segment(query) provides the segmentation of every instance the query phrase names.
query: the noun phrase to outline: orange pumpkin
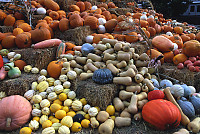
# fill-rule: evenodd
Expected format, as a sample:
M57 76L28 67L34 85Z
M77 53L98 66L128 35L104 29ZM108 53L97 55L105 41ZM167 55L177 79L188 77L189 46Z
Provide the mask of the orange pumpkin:
M65 42L66 48L66 50L73 50L73 49L76 45L70 42Z
M98 34L94 35L93 39L93 43L97 43L103 39L104 38L108 38L106 35L102 34Z
M105 27L107 32L112 32L117 24L117 20L116 19L112 19L110 20L105 23Z
M38 19L37 24L42 23L42 22L47 23L47 21L45 20L39 20Z
M79 1L75 4L80 8L80 12L86 11L85 10L85 6L84 2L80 1Z
M174 32L178 34L182 34L183 32L183 28L179 26L177 26L174 28Z
M20 28L15 28L13 31L13 35L16 36L19 34L23 33L24 31Z
M85 18L84 25L86 25L90 26L91 29L97 29L99 24L99 22L97 18L93 16L89 16Z
M23 23L18 26L18 27L22 29L24 32L28 32L32 30L31 26L27 23Z
M164 56L162 53L154 49L148 49L150 50L146 50L148 51L146 52L148 56L152 59L156 58L161 55ZM164 57L160 60L163 65L164 62Z
M84 2L85 6L85 10L90 10L92 6L90 2L86 1Z
M7 36L5 34L0 32L0 41L1 41Z
M46 20L48 24L52 21L54 20L49 16L45 16L44 20Z
M24 32L22 33L17 35L15 39L15 42L18 48L26 48L31 47L32 44L31 35L29 32Z
M125 35L122 35L120 34L115 38L119 41L125 41Z
M149 24L149 26L154 27L155 27L156 23L157 22L153 19L155 18L148 18L147 21Z
M199 31L196 35L196 40L200 41L200 33Z
M119 22L124 21L126 17L124 16L126 15L119 15L117 18L118 23Z
M72 28L77 28L75 27L83 26L83 20L79 14L75 14L71 15L69 19L70 25Z
M196 37L197 36L193 33L189 33L191 34L185 34L190 37L190 40L194 40Z
M160 33L162 30L160 25L156 24L155 23L154 29L155 27L156 33Z
M30 31L31 35L32 41L35 43L49 39L51 39L51 31L50 33L49 29L40 27L35 29Z
M188 59L186 55L182 53L180 54L178 54L174 56L173 61L174 64L177 65L180 63L182 63L186 61Z
M97 7L99 8L104 7L102 8L108 9L108 5L105 3L100 3L102 4L98 4Z
M59 27L60 31L63 31L61 32L68 30L69 28L69 20L66 18L62 18L59 23Z
M43 22L39 23L34 27L37 28L41 27L44 28L49 28L49 25L47 23Z
M63 65L63 61L53 61L49 63L47 67L47 71L49 76L55 78L55 79L59 77L61 73L61 70L63 66L62 63Z
M3 39L1 43L3 48L7 48L6 49L15 47L15 39L16 37L12 35L8 35L10 36L7 36Z
M111 14L112 18L113 19L117 19L117 15L113 14Z
M182 52L186 55L189 56L200 56L200 42L196 40L191 40L186 42L183 44Z
M115 4L113 2L110 2L106 5L108 5L108 8L116 8Z
M149 31L150 35L150 37L152 37L156 35L156 31L155 28L151 27L149 27L148 26L147 31Z
M15 62L14 60L14 65L20 69L22 71L23 71L25 66L27 65L25 61L21 60L16 60Z
M174 49L174 45L173 45L172 41L167 38L163 36L157 36L152 39L152 43L153 47L157 48L159 51L164 52L168 52L173 50Z
M7 16L4 21L4 25L7 26L13 26L15 22L15 17L12 16L14 15L7 15Z
M50 17L54 20L58 20L60 16L58 13L59 12L53 11L52 10L49 14Z
M130 43L137 42L139 38L138 39L138 34L135 32L130 32L132 33L127 33L129 34L125 36L125 40Z
M7 14L2 11L0 11L0 21L4 21L4 20L7 16Z
M66 12L63 10L59 10L56 12L60 15L65 15L66 17Z
M69 7L69 11L73 12L76 11L80 12L80 8L76 5L70 5Z
M163 53L164 57L164 61L168 63L171 63L173 60L174 55L173 51L171 51L169 52Z
M55 2L52 0L44 0L44 6L48 8L46 9L52 9L50 10L56 11L60 9L59 5Z
M24 20L25 18L25 16L21 13L17 11L17 12L14 13L14 17L18 20Z
M53 30L57 30L59 27L59 21L57 20L52 21L49 25L49 28L50 26Z
M148 22L144 20L140 20L140 26L146 28L148 27L149 23Z
M178 45L178 49L181 49L183 45L183 43L182 39L179 35L175 35L173 36L169 36L168 40L169 38L172 42L177 44Z
M184 43L185 42L190 40L190 37L185 34L184 34L182 35L181 36L181 37Z
M68 50L64 53L66 54L70 54L75 55L75 51L71 50Z
M137 12L138 13L135 13L131 16L135 19L141 19L139 18L143 15L141 13Z
M14 28L16 28L21 24L26 22L23 20L16 20L15 25L14 23Z
M165 33L169 32L173 32L173 27L166 25L164 25L164 31Z
M21 127L28 122L31 117L32 106L31 106L30 102L23 97L19 95L14 95L7 97L3 98L0 102L0 122L1 120L0 127L0 131L3 130L10 131L15 130Z
M101 15L104 15L106 19L107 22L109 20L112 19L111 13L109 11L105 11L101 13L103 14Z

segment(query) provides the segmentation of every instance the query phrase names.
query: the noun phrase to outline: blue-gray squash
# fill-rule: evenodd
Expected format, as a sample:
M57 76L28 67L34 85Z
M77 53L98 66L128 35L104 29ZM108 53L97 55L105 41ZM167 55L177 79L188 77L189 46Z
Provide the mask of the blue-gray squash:
M94 51L94 47L89 43L84 43L81 48L81 51L84 56L86 56L90 53Z
M173 86L173 84L170 80L166 79L164 79L160 81L160 87L164 88Z
M183 112L187 117L191 118L195 117L195 110L193 104L186 99L185 97L181 97L178 101L177 99L177 102L181 108Z
M155 79L151 79L151 80L153 83L154 87L155 87L159 88L160 86L158 80Z
M189 87L185 84L183 84L180 86L184 88L184 97L189 97L187 96L191 95L191 91Z
M189 97L190 102L192 103L195 109L196 114L200 114L200 98L197 97L193 95Z
M113 79L113 77L112 72L108 69L104 68L106 69L99 69L95 71L94 72L92 77L93 81L99 84L105 84L112 83Z

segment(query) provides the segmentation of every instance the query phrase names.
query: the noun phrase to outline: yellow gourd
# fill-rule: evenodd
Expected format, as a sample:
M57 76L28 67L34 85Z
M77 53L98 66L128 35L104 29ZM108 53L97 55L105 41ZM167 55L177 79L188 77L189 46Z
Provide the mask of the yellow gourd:
M90 121L87 119L83 119L81 122L81 126L84 128L89 128L90 124Z
M53 114L54 113L59 110L61 109L61 105L57 104L58 103L54 103L50 106L50 110Z
M70 116L66 116L61 120L61 124L66 126L70 128L72 126L73 122L73 118Z
M89 114L86 114L84 117L84 118L89 120L90 118Z
M46 122L44 121L48 120L48 116L46 115L42 115L39 121L42 126L43 122Z
M77 114L73 111L71 111L67 113L67 116L69 116L73 117Z
M51 127L52 126L52 122L49 120L47 120L43 122L42 125L43 130L44 129L48 127Z
M52 102L54 103L58 103L56 104L62 105L62 101L61 101L58 99L57 99Z
M63 109L61 110L64 110L67 114L69 111L69 107L65 106L61 108Z
M48 82L49 86L53 86L54 85L55 79L51 77L49 79L48 77L46 81Z
M32 102L35 104L37 104L41 102L42 101L42 97L39 95L34 95L32 98Z
M64 106L66 106L70 107L72 104L72 100L70 99L66 99L64 102Z
M71 128L72 133L73 132L77 132L81 131L82 128L80 123L76 122L74 122Z
M59 110L55 112L55 117L58 119L62 119L66 116L66 112L63 110Z
M24 128L20 129L20 134L31 134L32 132L32 130L28 127L22 127Z
M97 121L95 117L91 117L90 120L92 129L93 128L97 128L99 126L99 122Z
M35 116L35 118L34 116L32 120L34 120L39 121L40 119L40 117Z
M61 101L65 101L67 99L67 95L65 93L61 93L59 96L59 100Z
M52 118L56 118L55 117L51 115L51 116L48 117L49 120L54 119Z
M60 122L59 119L55 118L52 118L51 121L53 123L59 123Z
M81 102L83 106L87 104L87 100L85 98L81 98L83 99L80 99L80 103Z
M49 86L48 82L47 81L44 81L40 82L37 86L37 90L39 90L39 92L44 92Z
M107 105L106 112L108 112L110 116L114 115L115 111L115 107L113 105L109 105L108 107Z

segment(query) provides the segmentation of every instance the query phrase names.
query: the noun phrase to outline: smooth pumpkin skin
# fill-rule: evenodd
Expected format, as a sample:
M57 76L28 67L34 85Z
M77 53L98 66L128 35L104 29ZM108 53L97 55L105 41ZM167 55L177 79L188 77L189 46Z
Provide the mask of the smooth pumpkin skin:
M53 61L49 63L47 69L48 74L52 77L54 78L58 78L60 76L62 67L64 66L62 66L63 62L64 61Z
M155 127L156 129L163 130L179 126L181 119L181 114L178 108L171 102L166 100L160 99L155 99L157 100L152 100L146 103L144 106L142 110L142 115L143 119Z
M180 63L182 63L186 61L187 60L187 56L186 55L181 53L182 54L178 54L174 56L173 61L174 64L177 65Z
M192 40L185 42L183 45L183 49L182 49L184 54L188 56L200 56L200 42L196 40Z
M151 59L156 58L160 55L164 55L163 54L155 49L149 49L151 50L147 50L147 52L146 52L148 56L150 56ZM164 62L164 58L163 58L160 60L163 65Z
M13 130L17 129L21 127L26 123L28 122L31 116L32 107L29 101L27 100L23 97L19 95L14 95L7 97L3 98L0 102L0 130L12 131ZM10 127L6 127L6 122L7 118L11 118L11 122Z

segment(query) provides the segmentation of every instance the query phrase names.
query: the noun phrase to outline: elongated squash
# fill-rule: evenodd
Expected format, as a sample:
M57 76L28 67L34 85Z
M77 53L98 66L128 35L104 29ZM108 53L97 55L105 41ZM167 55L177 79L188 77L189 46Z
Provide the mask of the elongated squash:
M59 39L47 39L49 40L45 40L32 45L33 48L36 49L46 48L51 47L58 46L62 41Z

